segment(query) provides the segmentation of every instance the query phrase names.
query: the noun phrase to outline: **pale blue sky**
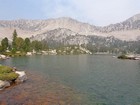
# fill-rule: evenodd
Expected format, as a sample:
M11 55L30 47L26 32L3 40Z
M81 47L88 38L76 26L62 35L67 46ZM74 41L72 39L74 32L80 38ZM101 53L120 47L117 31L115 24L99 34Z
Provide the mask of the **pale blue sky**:
M94 25L100 25L98 26L107 25L112 23L116 23L124 20L136 14L140 13L140 0L0 0L0 20L4 20L23 19L46 19L51 18L66 17L70 17L78 20L83 22L87 22Z

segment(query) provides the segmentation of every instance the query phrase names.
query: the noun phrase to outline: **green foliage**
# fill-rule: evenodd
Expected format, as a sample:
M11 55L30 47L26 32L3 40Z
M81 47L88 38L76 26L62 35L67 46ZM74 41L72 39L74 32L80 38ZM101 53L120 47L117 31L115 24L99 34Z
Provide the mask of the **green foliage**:
M3 40L2 38L1 44L2 46L2 50L5 51L6 51L9 46L8 39L6 36Z
M17 34L16 30L14 30L13 34L13 38L12 45L13 49L17 50L16 49L17 47L16 44L16 40L18 35Z
M15 29L13 33L13 38L12 43L13 44L9 45L8 40L8 38L4 38L1 42L0 48L0 52L6 55L11 56L19 56L26 55L26 52L29 52L33 50L37 51L37 52L44 49L47 49L48 47L45 41L33 41L31 42L29 38L25 38L25 40L22 38L20 36L19 38L17 33ZM6 52L7 48L12 52L8 52L8 53ZM18 51L21 53L16 53Z
M34 51L38 51L42 50L42 46L43 46L41 42L36 40L32 42L32 49L36 50Z
M3 52L3 49L1 45L0 48L0 52Z
M16 39L18 35L17 36L16 28L13 33L13 40Z
M68 45L70 46L66 46L58 48L57 48L56 52L58 53L56 54L62 55L66 55L64 54L68 55L72 54L76 55L81 54L86 54L86 52L81 49L80 48L79 46L75 45Z
M11 51L11 54L15 54L16 53L16 49L14 47Z
M14 52L7 52L3 53L3 54L10 57L14 57L25 56L27 54L24 52L18 52L20 53ZM13 49L12 51L14 51Z
M24 43L24 39L20 38L22 37L17 37L15 41L16 46L16 50L19 51L23 51Z
M29 38L25 38L24 45L24 46L23 48L25 52L27 52L31 51L31 43Z
M77 48L76 50L75 46L80 47L77 45L68 45L70 44L65 45L63 42L47 41L36 41L36 40L31 42L29 38L25 38L25 41L23 38L19 37L18 36L18 35L15 29L13 33L13 38L12 43L13 44L9 45L8 40L8 38L4 38L1 42L0 49L0 53L5 53L7 48L12 52L8 53L11 56L17 56L26 55L22 53L24 53L29 52L33 50L36 50L34 51L38 52L42 50L48 50L49 48L52 49L57 49L57 53L71 54L84 54L84 52L81 52L81 50ZM93 42L89 42L88 44L83 44L81 45L82 47L87 49L93 53L102 52L114 53L116 54L120 53L124 54L131 53L136 53L140 54L140 40L136 41L128 41L115 40L115 42L110 42L106 41L106 38L99 38L94 36L90 38L94 39L93 40ZM16 54L17 50L18 51L22 52L20 54ZM69 49L65 49L65 47L70 47Z
M6 81L4 80L8 81L12 81L18 78L18 74L17 74L13 72L9 73L0 74L0 80Z
M6 81L4 80L8 81L12 81L16 79L17 77L18 79L18 74L14 73L12 70L12 68L5 66L0 66L0 80Z
M12 72L12 68L5 66L0 66L0 74L3 73L8 73Z
M31 43L29 38L25 38L25 41L26 45L30 45L30 43Z
M29 38L27 38L24 40L23 38L19 37L18 36L16 30L14 30L13 35L12 48L11 47L12 51L11 49L12 54L14 54L18 51L25 52L27 52L31 50L31 43ZM16 53L16 55L17 55L17 54ZM22 55L22 54L21 53L21 55Z
M46 41L42 41L41 44L42 42L42 49L45 50L49 49Z

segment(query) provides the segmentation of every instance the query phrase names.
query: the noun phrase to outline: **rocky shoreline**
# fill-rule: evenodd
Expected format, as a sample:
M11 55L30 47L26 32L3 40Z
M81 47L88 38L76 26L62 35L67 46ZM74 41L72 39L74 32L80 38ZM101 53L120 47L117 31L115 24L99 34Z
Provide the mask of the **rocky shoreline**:
M21 83L27 80L27 76L25 72L26 71L21 71L17 70L14 66L13 68L5 66L0 65L0 77L1 75L0 82L0 90L2 90L6 88L11 86L12 84L16 84Z
M44 74L41 74L37 72L28 72L27 71L28 79L25 83L21 83L21 84L14 86L13 84L11 87L4 89L6 90L0 91L0 105L87 105L86 102L87 102L86 97L84 94L82 94L75 90L70 87L60 83L57 81L51 79L51 78L44 76Z
M127 55L122 55L118 56L118 59L122 59L135 60L140 60L140 55L133 55L125 54Z

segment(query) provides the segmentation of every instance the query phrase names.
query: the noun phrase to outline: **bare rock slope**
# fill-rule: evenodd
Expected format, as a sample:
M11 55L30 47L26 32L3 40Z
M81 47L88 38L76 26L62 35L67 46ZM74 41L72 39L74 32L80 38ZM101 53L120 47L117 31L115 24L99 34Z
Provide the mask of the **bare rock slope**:
M0 39L4 37L12 38L12 33L15 28L18 32L18 35L22 37L29 37L33 36L40 35L53 30L56 31L55 29L61 29L59 28L70 30L74 33L78 34L87 36L88 35L93 35L102 36L106 37L113 36L122 40L136 40L139 36L140 38L140 14L138 14L122 22L114 24L109 25L104 27L100 27L88 24L89 23L83 23L78 21L71 18L66 18L66 17L54 19L42 20L1 20L0 23Z

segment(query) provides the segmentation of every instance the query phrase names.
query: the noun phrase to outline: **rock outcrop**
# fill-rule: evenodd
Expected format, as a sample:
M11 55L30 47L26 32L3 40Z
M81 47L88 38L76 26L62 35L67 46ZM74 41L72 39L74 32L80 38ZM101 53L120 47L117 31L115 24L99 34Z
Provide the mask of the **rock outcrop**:
M0 80L0 90L4 89L5 88L10 86L10 82L6 81L4 81Z
M27 76L25 72L26 71L15 71L15 73L17 73L19 75L17 79L16 80L17 83L23 82L27 80Z

